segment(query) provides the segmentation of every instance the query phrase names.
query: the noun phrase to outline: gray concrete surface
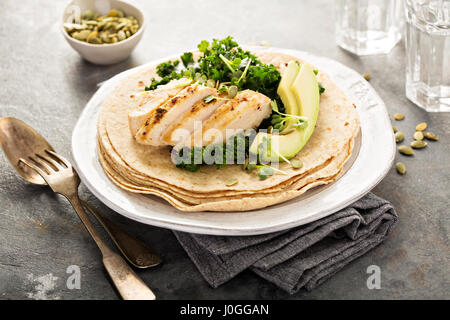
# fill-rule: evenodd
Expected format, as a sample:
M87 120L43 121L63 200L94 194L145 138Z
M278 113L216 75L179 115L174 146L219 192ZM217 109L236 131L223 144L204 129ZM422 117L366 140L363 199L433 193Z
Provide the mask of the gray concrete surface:
M387 55L358 58L338 48L333 37L333 0L285 1L139 1L147 14L148 26L141 43L131 57L122 63L107 67L96 66L83 61L64 40L58 27L65 1L29 0L25 1L1 0L0 8L0 116L14 116L27 122L44 135L61 154L70 156L71 131L86 102L97 89L97 84L128 68L193 47L201 40L233 35L242 44L267 40L274 46L304 50L335 59L362 73L372 73L371 83L385 101L391 114L401 112L406 114L406 119L395 124L410 137L417 123L427 121L431 130L440 136L441 140L416 153L411 159L398 155L408 167L408 174L400 177L393 168L386 178L374 189L375 193L393 202L400 217L400 223L386 242L345 268L313 292L301 292L291 296L249 272L245 272L230 282L216 289L209 288L170 231L148 226L123 218L95 199L84 186L80 193L99 209L150 245L164 257L164 264L157 268L137 272L161 299L325 299L384 299L450 298L449 272L450 138L450 114L428 114L408 101L404 93L404 48L402 43ZM15 173L0 152L0 299L118 299L117 295L103 268L98 251L66 201L46 188L24 183ZM68 265L78 265L81 269L81 290L69 290L66 286ZM381 268L381 290L368 290L366 268L374 264Z

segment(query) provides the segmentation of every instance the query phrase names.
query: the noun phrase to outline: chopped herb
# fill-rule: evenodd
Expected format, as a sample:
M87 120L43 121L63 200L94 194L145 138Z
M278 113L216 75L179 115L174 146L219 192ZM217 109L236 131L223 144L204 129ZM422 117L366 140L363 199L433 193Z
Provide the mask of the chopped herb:
M164 62L158 65L157 68L157 73L161 78L168 76L173 72L174 72L176 67L179 63L180 62L179 60L172 61L170 61Z
M244 163L247 157L250 144L250 137L242 134L237 134L230 138L226 143L214 144L202 147L195 147L191 149L187 148L187 147L180 150L178 156L177 167L183 169L194 172L198 170L201 164L214 164L218 170L228 164L240 164Z
M194 63L193 54L192 52L186 52L180 57L184 66L187 68L192 64Z
M325 89L322 84L321 82L318 82L319 89L319 93L322 94L325 90Z
M232 37L228 37L221 40L215 39L210 43L204 39L198 46L199 50L203 54L195 65L192 53L185 53L180 57L185 69L177 71L178 60L173 62L165 62L157 66L157 73L163 79L157 80L152 78L152 83L146 87L146 91L155 89L158 85L165 84L174 79L178 79L184 76L190 77L197 81L196 76L197 72L204 80L211 79L222 83L227 82L238 87L238 90L249 89L260 92L273 99L277 97L276 91L281 78L279 71L272 65L266 65L259 61L256 56L249 52L244 50L234 41Z

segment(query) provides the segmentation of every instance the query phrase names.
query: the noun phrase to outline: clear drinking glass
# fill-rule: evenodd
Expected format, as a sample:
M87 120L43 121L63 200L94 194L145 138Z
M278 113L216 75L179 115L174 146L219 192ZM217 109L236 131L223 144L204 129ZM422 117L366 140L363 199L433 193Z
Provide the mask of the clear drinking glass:
M426 110L435 112L444 111L450 112L450 0L406 0L406 18L407 22L406 35L407 64L406 67L406 96L417 105Z
M403 0L335 0L336 23L335 28L337 44L343 48L358 55L364 55L388 53L398 42L401 39L403 19Z

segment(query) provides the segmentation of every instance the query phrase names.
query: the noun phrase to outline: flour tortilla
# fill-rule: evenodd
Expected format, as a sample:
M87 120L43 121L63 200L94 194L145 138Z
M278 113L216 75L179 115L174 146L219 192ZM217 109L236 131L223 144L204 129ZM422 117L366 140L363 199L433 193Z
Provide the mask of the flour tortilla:
M170 194L172 193L156 188L144 188L134 185L111 169L108 164L101 155L100 160L108 177L118 186L128 191L136 193L155 195L160 197L167 201L173 206L182 211L192 212L205 211L246 211L264 208L265 207L292 199L317 186L328 184L336 180L342 172L342 167L333 175L325 178L315 179L319 176L325 175L320 171L328 171L330 168L323 169L305 179L304 183L300 184L296 187L283 192L276 192L270 195L264 194L257 194L249 196L235 197L229 197L205 199L194 199L194 202L190 202L185 199L180 199L178 195Z
M115 183L121 187L130 191L140 193L153 194L161 196L161 193L172 198L182 201L189 205L195 205L208 203L210 207L229 200L238 200L264 197L277 199L280 192L277 191L263 194L241 195L220 197L209 197L201 198L182 195L178 193L174 193L169 189L164 190L155 186L151 187L145 187L140 184L130 180L126 176L122 176L109 165L106 155L100 150L100 160L108 175L111 179ZM342 171L343 166L349 157L353 142L351 142L346 149L321 169L298 180L283 189L283 192L292 191L297 191L309 184L318 181L329 181ZM252 209L263 207L273 203L266 201L261 203L259 201L252 204Z
M296 183L300 179L328 165L332 162L339 164L343 163L350 155L353 144L350 145L338 155L329 159L323 164L301 175L297 175L288 180L283 183L273 187L264 189L258 192L248 191L234 191L218 193L210 193L206 194L202 193L193 193L173 186L169 186L158 180L152 180L141 176L137 173L129 170L123 162L120 162L120 158L113 154L108 154L103 151L100 141L99 144L99 149L102 154L102 157L106 159L110 167L120 175L125 178L136 186L144 188L147 187L156 187L170 192L195 198L204 198L206 197L211 198L228 196L247 195L257 193L259 194L264 193L271 193L283 190L288 186Z
M323 72L319 72L318 77L326 89L321 96L319 115L315 130L305 147L295 158L301 160L304 164L301 169L296 170L286 163L280 163L280 169L286 171L287 175L277 174L265 180L260 180L255 173L246 173L240 165L230 165L218 170L213 166L202 166L196 173L176 168L171 160L169 147L158 148L138 144L129 132L127 114L134 106L130 95L143 89L142 83L147 83L149 79L156 76L156 65L141 71L134 73L117 86L103 102L98 121L99 158L107 174L114 183L129 191L156 195L163 198L179 209L185 211L197 211L210 210L214 211L249 210L260 208L291 199L315 186L329 183L335 180L352 151L354 138L359 130L359 121L355 108L340 89ZM281 53L255 52L262 62L275 65L282 72L288 62L296 58ZM226 181L231 178L237 178L239 182L232 186L226 186Z

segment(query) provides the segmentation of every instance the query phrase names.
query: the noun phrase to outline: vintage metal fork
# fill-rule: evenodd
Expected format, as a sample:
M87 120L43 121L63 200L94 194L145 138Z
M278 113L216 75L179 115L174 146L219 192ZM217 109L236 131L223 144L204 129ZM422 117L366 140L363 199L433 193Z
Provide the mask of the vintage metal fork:
M38 172L55 193L61 194L69 200L82 222L102 253L104 265L113 282L123 299L129 300L138 299L155 300L155 295L147 286L135 273L122 257L117 254L110 249L101 237L97 230L90 220L82 205L78 196L78 188L80 181L78 175L71 165L65 158L50 150L45 150L45 154L37 154L27 159L21 158L20 161Z

